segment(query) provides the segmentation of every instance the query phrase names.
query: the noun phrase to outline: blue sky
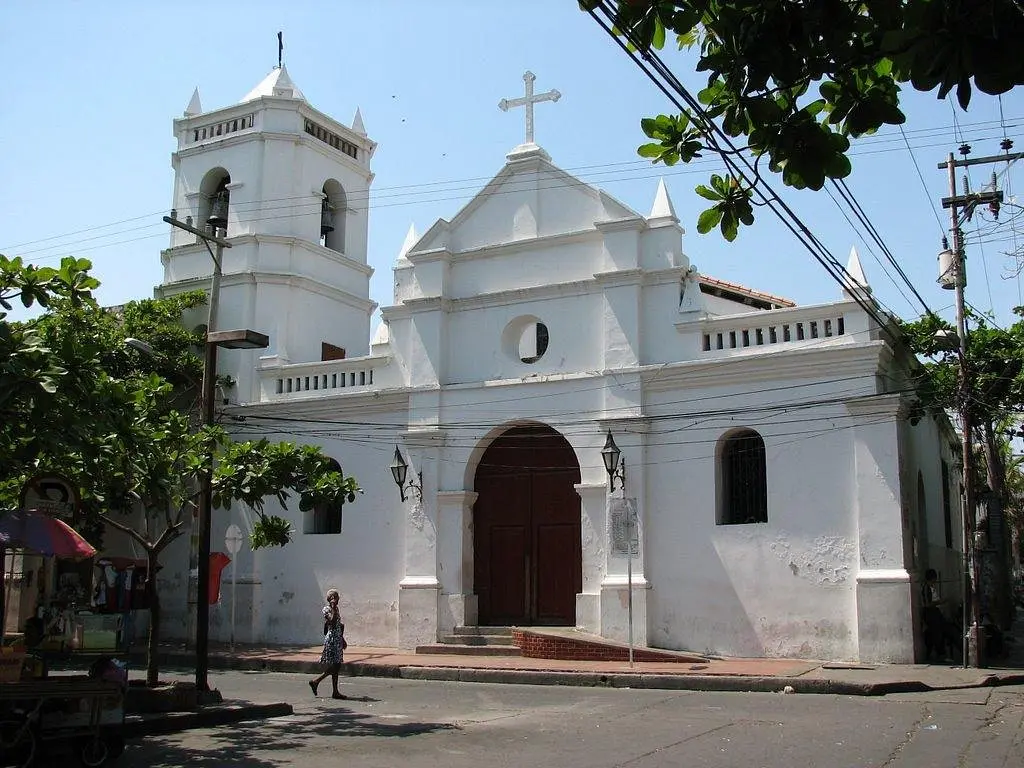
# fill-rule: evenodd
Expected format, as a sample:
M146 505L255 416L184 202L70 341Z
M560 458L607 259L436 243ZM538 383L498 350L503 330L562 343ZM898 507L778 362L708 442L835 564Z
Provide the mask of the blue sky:
M361 3L86 2L9 0L0 6L0 43L9 72L0 117L0 251L40 263L54 263L65 253L91 258L104 304L148 296L162 275L159 251L168 244L167 226L159 220L171 204L172 119L180 115L197 85L207 110L235 103L277 64L277 30L284 31L286 66L312 105L348 124L359 106L370 137L378 142L370 216L371 298L390 305L391 266L411 222L422 234L437 217L450 218L503 165L505 154L523 139L522 110L502 114L497 102L520 95L524 70L536 72L538 92L557 87L563 99L536 107L537 139L558 165L647 214L660 176L664 176L685 229L684 249L703 273L810 304L835 299L840 288L767 211L732 244L696 233L696 219L703 206L692 190L718 165L713 159L670 170L638 159L639 118L671 110L666 100L573 0L377 0ZM936 253L949 216L937 203L947 192L946 174L935 165L960 143L950 105L929 94L906 93L906 138L921 169L923 184L901 132L891 129L855 144L849 184L900 264L931 308L949 313L953 294L936 286ZM977 219L968 226L968 302L1006 322L1023 289L1008 257L1017 234L1009 205L998 224ZM878 246L867 246L827 194L787 191L785 197L825 245L844 263L851 245L858 245L867 275L883 305L906 318L922 311L905 285L899 290L880 267ZM1003 132L997 99L978 94L968 113L956 112L956 120L977 156L998 153ZM1002 98L1007 134L1024 151L1024 99L1019 91ZM699 89L693 54L668 52L667 60L685 83ZM1024 179L1020 170L1000 165L1001 184L1011 195ZM987 181L992 168L971 170L974 188Z

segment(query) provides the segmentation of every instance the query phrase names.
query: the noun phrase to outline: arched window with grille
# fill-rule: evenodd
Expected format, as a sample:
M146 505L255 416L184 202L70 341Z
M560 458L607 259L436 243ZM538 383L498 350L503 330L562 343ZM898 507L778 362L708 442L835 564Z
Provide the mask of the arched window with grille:
M304 532L308 534L340 534L342 530L342 520L343 504L336 505L318 504L305 513L305 519ZM330 458L330 469L339 473L343 470L340 465L335 459Z
M752 430L743 430L727 434L719 445L719 506L717 523L721 525L764 523L768 522L767 507L766 458L764 442L760 435Z

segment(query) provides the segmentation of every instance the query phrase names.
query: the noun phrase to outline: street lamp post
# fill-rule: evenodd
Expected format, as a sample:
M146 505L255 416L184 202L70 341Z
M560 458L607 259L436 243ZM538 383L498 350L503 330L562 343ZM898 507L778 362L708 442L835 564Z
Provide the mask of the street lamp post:
M217 347L221 346L231 349L253 349L266 348L270 343L267 335L250 330L236 330L216 331L223 248L231 248L231 243L216 235L218 224L224 224L224 219L211 218L210 223L214 225L214 235L166 215L162 220L175 227L194 234L203 242L213 261L214 267L211 280L204 354L200 420L205 427L215 424L215 389L217 370ZM195 675L197 691L209 692L208 675L209 628L209 601L213 455L202 477L196 517L196 526L199 532L198 549L196 611L196 664ZM210 246L211 241L216 245L216 253Z

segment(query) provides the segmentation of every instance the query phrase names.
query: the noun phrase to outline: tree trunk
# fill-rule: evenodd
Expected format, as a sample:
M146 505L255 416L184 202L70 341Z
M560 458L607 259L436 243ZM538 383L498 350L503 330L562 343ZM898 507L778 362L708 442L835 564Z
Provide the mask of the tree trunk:
M159 638L161 614L158 591L156 583L159 553L155 549L147 548L148 560L147 578L145 588L150 614L149 631L147 645L147 657L146 678L147 686L154 687L159 684Z
M987 481L991 492L985 504L987 511L987 557L990 561L991 579L981 585L984 597L983 602L995 624L1005 630L1009 629L1013 617L1008 568L1007 532L1005 522L1005 469L996 439L994 425L987 421L984 425L984 448L987 472Z

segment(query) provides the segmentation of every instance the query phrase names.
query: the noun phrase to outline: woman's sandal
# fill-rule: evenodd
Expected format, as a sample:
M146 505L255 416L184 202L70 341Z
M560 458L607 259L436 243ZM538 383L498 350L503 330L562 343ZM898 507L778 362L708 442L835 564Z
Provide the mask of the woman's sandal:
M337 699L344 700L348 698L348 697L338 692L334 692L332 695L332 699Z
M311 679L308 683L311 689L314 696L318 696L318 683L312 680Z

